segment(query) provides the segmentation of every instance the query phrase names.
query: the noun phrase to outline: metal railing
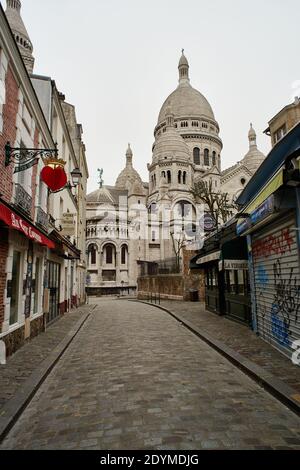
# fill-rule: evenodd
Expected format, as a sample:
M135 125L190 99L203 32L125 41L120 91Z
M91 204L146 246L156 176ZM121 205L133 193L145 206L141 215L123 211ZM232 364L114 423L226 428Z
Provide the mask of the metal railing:
M32 198L26 191L21 184L15 184L15 194L14 203L17 208L22 210L25 214L31 218L32 214L31 215L32 207Z
M49 222L47 213L39 206L37 206L37 216L36 223L42 227L46 230L48 230L49 226Z
M161 296L160 292L151 292L149 293L148 291L147 298L147 302L160 305L161 303Z

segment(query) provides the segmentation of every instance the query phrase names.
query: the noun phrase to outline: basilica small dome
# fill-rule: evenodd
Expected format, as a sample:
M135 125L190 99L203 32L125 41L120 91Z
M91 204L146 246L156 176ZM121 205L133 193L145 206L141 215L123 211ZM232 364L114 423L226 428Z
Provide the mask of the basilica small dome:
M265 159L265 155L258 149L257 144L256 137L256 133L251 123L250 128L248 135L249 141L249 150L243 159L242 162L252 173L255 173L258 168L264 160Z
M129 190L131 186L137 183L141 188L143 185L142 181L138 173L133 167L132 163L133 155L132 150L130 146L130 144L128 144L128 148L126 154L126 166L121 172L118 177L116 181L115 186L117 189L124 189Z
M166 108L166 112L165 119L167 122L166 130L156 141L153 151L153 161L157 160L178 159L190 160L190 152L188 147L184 140L176 130L174 126L174 117L171 112L171 108L167 102Z

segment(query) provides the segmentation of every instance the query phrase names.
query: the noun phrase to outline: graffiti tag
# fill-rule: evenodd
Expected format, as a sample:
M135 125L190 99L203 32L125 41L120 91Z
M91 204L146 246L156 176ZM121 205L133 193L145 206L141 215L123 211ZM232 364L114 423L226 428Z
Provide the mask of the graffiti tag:
M289 337L290 333L291 317L294 316L295 325L298 321L298 316L300 309L300 287L297 280L297 276L294 273L294 268L290 268L289 274L284 277L280 260L279 260L273 265L274 275L274 281L275 287L274 298L271 311L272 333L279 343L284 346L290 346L291 342Z
M262 257L260 256L268 257L273 254L278 255L282 255L287 252L291 252L292 246L295 241L294 238L294 234L291 233L289 228L285 229L282 229L280 235L276 236L270 235L261 240L258 240L254 243L252 248L254 257Z

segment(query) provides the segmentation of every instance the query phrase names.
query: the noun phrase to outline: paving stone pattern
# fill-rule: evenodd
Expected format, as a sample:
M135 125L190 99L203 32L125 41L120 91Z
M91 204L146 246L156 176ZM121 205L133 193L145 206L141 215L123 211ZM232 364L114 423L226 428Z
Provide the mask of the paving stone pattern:
M300 393L300 366L294 365L292 361L258 336L247 326L231 320L226 317L217 315L206 310L204 304L200 303L173 301L167 301L163 300L160 305L171 311L183 320L187 320L213 338L222 342L243 356L269 372L293 388Z
M85 305L66 314L57 321L48 327L45 333L43 333L29 341L11 357L8 360L6 366L0 366L0 412L2 406L11 398L16 394L24 382L35 370L39 365L59 343L63 340L66 335L87 311L92 311L93 305Z
M98 305L70 346L39 390L2 445L2 449L96 449L100 450L129 449L256 449L281 448L300 449L300 419L258 385L166 313L151 306L131 302L111 300Z

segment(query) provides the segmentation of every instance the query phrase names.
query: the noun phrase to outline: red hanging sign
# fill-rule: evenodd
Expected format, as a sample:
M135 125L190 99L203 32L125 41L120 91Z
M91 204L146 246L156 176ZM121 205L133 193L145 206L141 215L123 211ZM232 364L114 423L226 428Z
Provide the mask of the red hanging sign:
M42 170L40 176L42 180L50 189L50 190L54 192L59 190L63 188L67 183L67 176L63 168L60 167L52 168L49 166L45 166Z

